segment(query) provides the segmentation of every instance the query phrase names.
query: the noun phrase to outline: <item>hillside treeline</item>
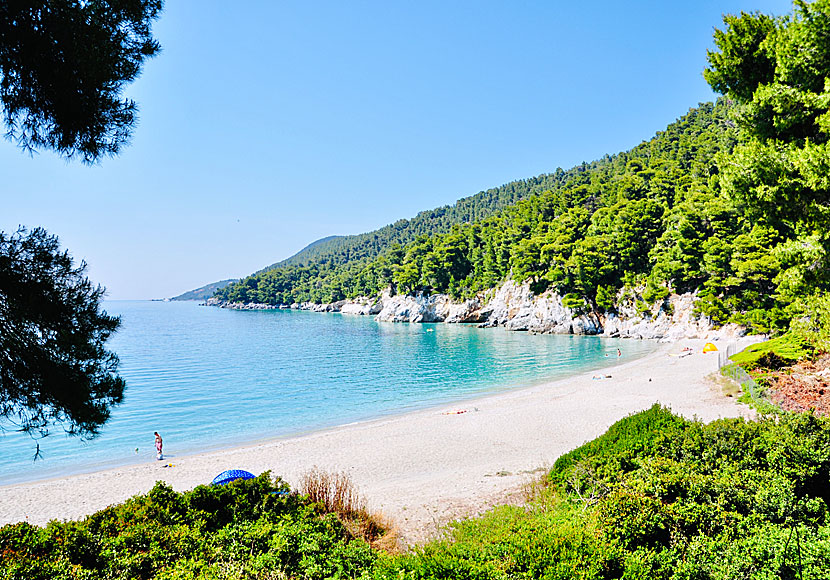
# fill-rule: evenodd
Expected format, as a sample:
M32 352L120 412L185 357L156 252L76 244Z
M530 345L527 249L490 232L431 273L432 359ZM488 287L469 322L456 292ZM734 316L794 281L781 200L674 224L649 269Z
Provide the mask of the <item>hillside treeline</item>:
M218 292L216 296L227 301L279 304L308 301L321 303L377 293L390 286L395 293L446 292L459 299L493 287L509 277L521 281L530 279L536 292L552 288L564 295L566 305L598 311L614 310L619 289L645 287L643 305L662 299L670 292L702 288L704 312L724 322L737 313L767 329L775 303L771 298L773 260L769 260L773 231L750 224L743 213L718 192L716 154L733 150L739 132L728 115L734 107L725 99L700 105L648 141L630 150L571 170L567 180L478 221L454 225L448 233L419 236L407 245L394 244L373 259L339 260L322 258L303 265L291 265L260 272Z
M700 105L648 141L617 155L526 182L546 188L482 218L468 211L444 232L424 232L411 241L388 236L377 240L370 253L321 256L311 261L262 271L216 293L218 298L229 301L280 304L308 301L321 303L377 293L389 287L393 293L445 292L459 299L495 287L504 280L530 281L534 291L556 290L570 308L601 313L615 310L622 299L634 299L643 311L674 292L698 291L697 309L716 323L737 322L764 333L784 328L810 297L827 291L827 251L830 246L830 112L830 1L820 0L812 3L797 3L794 16L777 19L754 13L725 17L726 28L715 33L716 52L710 52L706 80L726 97Z
M553 173L511 182L496 188L489 189L459 200L454 204L420 212L413 218L400 220L374 231L362 234L343 236L331 236L314 242L293 256L264 268L254 275L274 269L323 263L336 265L374 258L396 244L406 245L420 236L437 234L449 232L454 225L475 222L532 195L560 185L568 180L573 173L584 170L579 167L566 172L560 168Z

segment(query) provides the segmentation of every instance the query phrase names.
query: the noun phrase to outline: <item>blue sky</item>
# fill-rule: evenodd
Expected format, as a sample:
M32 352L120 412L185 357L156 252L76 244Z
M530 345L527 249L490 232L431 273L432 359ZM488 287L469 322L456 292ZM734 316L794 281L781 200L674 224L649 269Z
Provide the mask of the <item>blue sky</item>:
M43 152L31 157L8 141L0 140L0 230L42 226L58 236L76 258L88 261L90 278L106 286L113 300L168 297L218 279L242 276L292 254L315 239L334 234L361 233L509 181L565 168L631 147L648 138L701 101L715 98L702 76L714 27L721 25L721 14L755 10L772 14L790 13L791 2L769 0L672 2L253 2L170 1L153 29L164 50L124 93L138 102L141 116L131 144L120 156L90 167Z

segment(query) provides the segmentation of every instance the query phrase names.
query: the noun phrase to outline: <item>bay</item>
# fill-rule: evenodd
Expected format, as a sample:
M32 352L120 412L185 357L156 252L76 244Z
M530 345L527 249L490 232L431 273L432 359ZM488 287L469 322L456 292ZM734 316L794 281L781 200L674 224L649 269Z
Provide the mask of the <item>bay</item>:
M440 405L457 405L460 410L473 397L553 380L619 363L618 347L626 361L654 351L654 342L576 336L538 335L465 325L380 323L369 317L287 310L239 311L205 307L193 302L108 301L104 309L122 317L122 328L108 343L121 359L120 373L128 385L124 403L116 407L100 436L89 442L66 436L60 427L53 428L50 436L39 441L8 429L0 433L0 485L50 478L154 460L153 431L164 435L166 459L197 452L226 448L269 438L294 435L325 428ZM38 441L42 459L32 459Z

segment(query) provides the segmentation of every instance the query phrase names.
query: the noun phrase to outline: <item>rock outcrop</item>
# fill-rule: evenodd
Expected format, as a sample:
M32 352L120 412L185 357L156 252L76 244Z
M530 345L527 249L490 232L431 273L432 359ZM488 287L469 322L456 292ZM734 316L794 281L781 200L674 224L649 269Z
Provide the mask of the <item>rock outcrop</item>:
M206 300L204 304L207 306L215 306L223 308L238 310L272 310L281 308L281 306L261 303L246 303L236 302L234 303L222 301L212 297Z
M503 326L509 330L559 334L602 334L602 327L598 320L586 315L577 315L570 309L564 306L559 294L547 292L537 296L530 289L529 284L518 284L512 281L508 281L498 288L482 310L482 314L487 321L481 326L490 327Z
M344 314L376 316L377 321L423 323L441 322L452 323L475 323L482 327L503 327L509 330L559 334L601 335L610 337L670 340L689 338L730 339L745 335L745 329L737 325L728 325L715 329L710 319L693 313L697 295L690 293L671 296L661 303L649 309L638 308L637 294L629 290L627 295L620 294L618 312L605 315L587 314L576 312L564 306L560 295L550 291L536 295L527 283L521 284L509 280L496 289L462 302L455 302L446 294L391 295L388 290L375 297L364 297L327 304L304 303L278 306L262 304L229 304L210 299L206 304L238 309L263 309L288 308L321 312L340 312Z
M377 314L377 321L422 323L437 322L462 323L481 322L486 319L480 313L482 303L476 298L459 303L454 303L449 296L442 294L425 295L419 294L414 296L404 295L390 296L389 292L384 292L381 296L382 309Z
M377 315L382 311L384 304L381 296L373 298L360 298L353 301L346 302L340 309L340 312L344 314L363 315Z

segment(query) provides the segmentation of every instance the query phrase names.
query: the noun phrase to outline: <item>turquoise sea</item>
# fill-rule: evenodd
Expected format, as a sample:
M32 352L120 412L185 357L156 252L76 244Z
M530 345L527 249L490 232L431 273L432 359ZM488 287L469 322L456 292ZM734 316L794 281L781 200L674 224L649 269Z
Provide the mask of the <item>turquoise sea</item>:
M644 355L657 348L653 342L585 337L538 335L464 325L379 323L368 317L284 310L268 311L236 311L200 306L195 302L114 301L104 304L108 313L122 316L122 327L109 343L121 360L120 374L128 381L125 402L116 408L100 436L90 442L67 437L59 426L40 442L42 459L32 461L36 442L29 437L13 431L0 432L0 485L54 477L153 460L153 431L158 431L164 436L166 456L175 461L176 456L294 434L444 404L563 377L618 363L617 347L625 360Z

